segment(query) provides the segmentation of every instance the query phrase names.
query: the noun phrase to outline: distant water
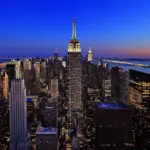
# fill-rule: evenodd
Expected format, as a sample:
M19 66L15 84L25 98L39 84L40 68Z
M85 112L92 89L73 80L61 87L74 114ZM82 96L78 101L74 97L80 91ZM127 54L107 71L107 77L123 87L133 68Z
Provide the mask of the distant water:
M121 68L125 71L129 71L129 69L133 69L136 70L147 73L150 73L150 68L146 68L137 66L132 66L123 64L109 63L108 64L108 65L111 70L112 67L116 67L117 66ZM145 64L149 65L150 65L150 64L148 64L146 61L146 64L143 60L143 62L139 62L139 64ZM135 63L135 62L134 61L134 63Z
M103 62L103 64L107 63L109 67L110 70L112 67L116 67L117 66L121 68L125 71L129 71L129 69L133 69L139 71L147 73L150 73L150 68L146 68L137 66L133 66L124 64L120 64L109 62ZM136 64L142 64L149 65L150 67L150 61L125 61L128 62ZM97 61L93 61L95 65L96 63L97 65Z

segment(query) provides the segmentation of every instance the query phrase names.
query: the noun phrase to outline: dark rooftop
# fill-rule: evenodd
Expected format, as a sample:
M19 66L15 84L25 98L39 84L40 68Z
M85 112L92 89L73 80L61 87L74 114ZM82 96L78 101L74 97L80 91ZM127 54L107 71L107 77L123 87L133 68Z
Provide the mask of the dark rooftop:
M33 100L33 98L27 98L27 102L32 102Z
M120 103L117 103L113 102L115 103L109 102L98 102L97 104L98 108L109 109L119 109L128 108L126 106Z
M137 70L129 69L129 71L130 79L136 81L137 82L141 81L150 82L150 71L148 68L147 70L147 74L146 72L142 72ZM148 72L149 72L149 73L148 74Z

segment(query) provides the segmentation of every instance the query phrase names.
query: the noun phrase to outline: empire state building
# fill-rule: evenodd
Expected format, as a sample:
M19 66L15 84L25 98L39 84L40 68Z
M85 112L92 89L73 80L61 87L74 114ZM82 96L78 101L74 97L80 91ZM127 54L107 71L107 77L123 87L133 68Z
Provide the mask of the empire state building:
M77 115L76 119L74 118L74 114L79 114L80 111L81 113L82 107L82 88L81 81L82 83L81 77L82 79L81 68L81 50L79 40L77 40L76 35L76 23L75 19L73 19L72 26L72 37L69 43L68 48L68 58L69 80L69 109L70 123L74 123L74 122L71 121L75 119L75 124L78 124L79 120L79 115Z

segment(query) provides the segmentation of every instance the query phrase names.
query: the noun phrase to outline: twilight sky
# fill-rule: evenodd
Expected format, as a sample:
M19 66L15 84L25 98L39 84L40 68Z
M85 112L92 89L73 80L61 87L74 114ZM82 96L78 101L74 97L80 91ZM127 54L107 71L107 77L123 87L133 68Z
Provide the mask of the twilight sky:
M87 53L90 44L94 54L99 57L104 56L112 57L116 56L121 57L150 57L150 0L4 0L0 2L0 56L47 56L52 55L56 47L60 55L66 55L67 51L68 43L71 37L72 27L72 19L75 18L77 23L77 37L80 41L81 47L83 54Z

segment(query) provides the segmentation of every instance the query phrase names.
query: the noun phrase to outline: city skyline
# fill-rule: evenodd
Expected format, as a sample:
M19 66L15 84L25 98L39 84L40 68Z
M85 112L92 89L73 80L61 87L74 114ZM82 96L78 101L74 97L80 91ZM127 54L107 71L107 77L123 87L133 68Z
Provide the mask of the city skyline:
M0 8L0 13L2 14L0 17L0 46L1 56L43 56L48 56L53 54L56 47L57 47L59 55L67 55L67 48L69 41L71 38L72 27L71 24L73 18L75 18L77 23L77 37L80 41L82 54L87 54L89 45L91 46L94 56L105 57L137 57L148 58L150 55L150 46L149 41L150 37L149 33L150 29L150 23L149 19L150 15L150 2L147 0L141 1L143 0L131 1L128 0L124 1L114 0L113 2L109 0L105 1L93 1L89 0L85 2L77 1L65 1L49 2L46 0L42 2L36 1L29 2L29 1L2 2Z

